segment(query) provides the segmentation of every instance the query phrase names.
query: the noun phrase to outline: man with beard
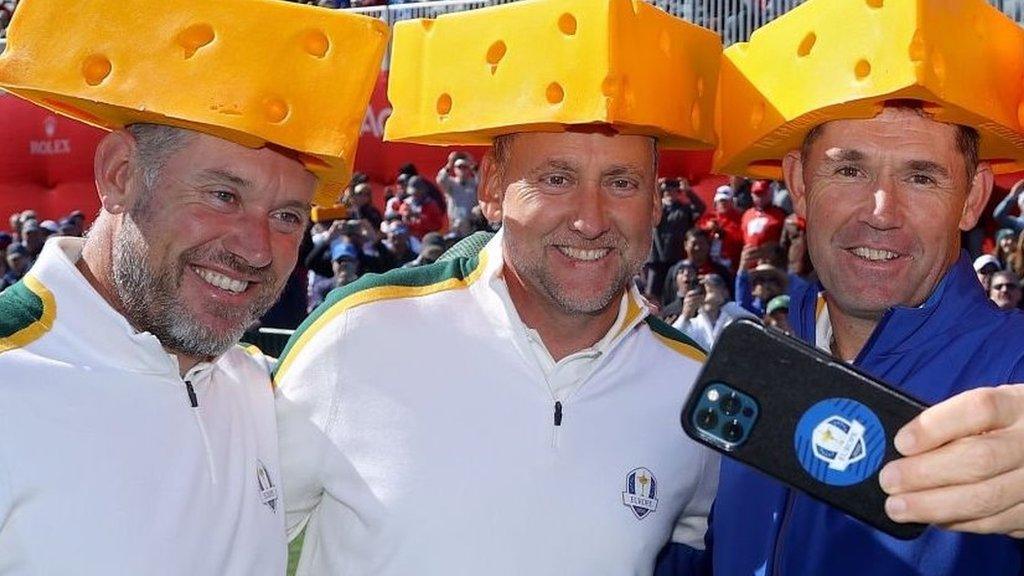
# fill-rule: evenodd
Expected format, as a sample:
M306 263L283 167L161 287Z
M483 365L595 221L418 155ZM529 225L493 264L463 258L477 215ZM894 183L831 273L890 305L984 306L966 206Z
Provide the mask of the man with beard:
M712 119L718 37L649 6L622 0L588 0L574 3L519 3L437 18L429 27L413 21L396 26L390 93L395 109L386 129L389 140L427 143L494 144L481 163L481 205L489 220L503 226L478 253L361 280L334 292L293 337L276 373L288 523L291 534L307 526L298 574L408 575L487 574L492 575L651 574L658 551L671 539L679 561L701 549L718 457L680 434L677 415L705 355L696 345L650 314L632 279L646 258L662 207L656 185L657 147L704 147L712 133L693 129L690 118L672 123L676 102L662 95L708 86L695 107L704 126ZM548 22L572 29L587 16L593 39L607 37L602 24L629 38L653 38L649 44L628 43L612 58L607 44L551 42L551 58L528 57L530 65L505 69L516 81L502 91L488 91L471 78L455 87L479 51L452 48L469 37L490 38L489 26L514 31L520 23ZM621 99L581 83L574 94L582 106L552 107L543 89L556 72L539 64L551 62L601 78L609 61L639 62L673 74L658 74L662 84ZM417 112L444 79L462 113L445 118ZM540 84L539 101L526 106L520 87ZM395 350L382 377L380 342ZM646 24L679 50L666 54ZM424 52L445 57L422 59Z
M0 84L13 93L112 131L96 147L94 165L101 210L87 238L61 237L49 240L31 271L0 298L0 574L280 575L285 572L286 556L272 390L265 363L235 345L244 330L275 302L294 265L312 202L330 201L347 178L357 135L387 34L374 20L277 2L177 0L156 5L144 0L88 1L29 0L20 6L0 68ZM345 74L293 66L286 75L257 61L241 66L262 42L282 44L314 25L346 55ZM242 106L225 115L210 94L231 94L253 104L270 92L288 104L288 118L281 118L275 104L265 108ZM181 48L193 49L207 73L180 75ZM149 41L190 21L206 22L181 31L174 49ZM320 124L349 125L353 129L321 138ZM158 78L139 70L155 62L166 66ZM95 28L98 18L120 32L112 37ZM85 73L85 89L61 75ZM215 52L203 52L204 41L213 38L217 40ZM325 88L320 97L308 98L311 84ZM260 18L247 16L247 10L258 3ZM57 28L65 42L52 43Z

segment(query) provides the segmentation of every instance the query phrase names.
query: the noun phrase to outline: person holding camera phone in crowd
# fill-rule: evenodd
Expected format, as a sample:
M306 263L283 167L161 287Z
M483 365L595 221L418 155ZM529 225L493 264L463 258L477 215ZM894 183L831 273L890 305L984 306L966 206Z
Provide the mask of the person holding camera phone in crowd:
M694 277L686 287L686 292L683 298L681 313L672 325L701 345L703 349L710 350L718 336L725 327L736 319L756 317L737 303L730 300L728 288L724 279L716 274L708 274L698 278Z

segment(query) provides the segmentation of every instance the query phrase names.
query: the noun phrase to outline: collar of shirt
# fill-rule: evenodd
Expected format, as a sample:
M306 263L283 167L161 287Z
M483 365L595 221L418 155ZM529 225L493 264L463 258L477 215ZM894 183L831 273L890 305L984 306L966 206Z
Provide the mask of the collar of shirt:
M487 260L480 284L498 301L514 340L522 354L535 364L545 377L552 395L559 400L569 397L597 366L600 359L606 356L629 333L640 324L649 311L633 282L621 297L617 317L610 329L598 342L591 346L573 353L556 362L544 344L538 332L523 322L511 299L503 274L502 231L498 231L484 249Z
M68 361L85 366L104 366L142 373L180 373L177 358L165 350L157 338L148 332L139 332L98 293L76 266L85 243L83 238L59 237L47 241L39 258L29 273L52 293L56 304L55 327L55 336L62 339L61 344L69 355ZM186 377L194 382L203 379L211 372L214 362L201 362L190 370Z

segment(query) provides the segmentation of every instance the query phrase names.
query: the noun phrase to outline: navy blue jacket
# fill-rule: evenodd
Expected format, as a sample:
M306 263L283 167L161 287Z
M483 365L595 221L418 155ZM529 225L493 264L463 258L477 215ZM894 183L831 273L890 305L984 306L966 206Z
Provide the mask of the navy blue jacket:
M723 458L719 490L714 507L708 543L716 576L899 575L945 576L950 575L991 576L1024 574L1021 542L1004 536L988 536L952 532L932 527L916 540L903 541L892 538L799 491L792 490L745 465ZM965 252L949 271L923 306L916 308L898 307L887 312L855 361L856 366L930 405L971 388L1024 381L1024 314L1000 311L986 298ZM813 283L791 300L790 322L799 337L812 343L815 339L815 312L821 286Z

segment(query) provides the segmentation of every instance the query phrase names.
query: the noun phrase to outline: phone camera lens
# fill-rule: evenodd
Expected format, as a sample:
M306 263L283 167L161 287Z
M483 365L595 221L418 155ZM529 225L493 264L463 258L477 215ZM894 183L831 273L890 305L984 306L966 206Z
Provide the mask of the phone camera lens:
M730 421L723 426L723 431L724 439L730 442L738 442L743 437L745 430L738 420L735 419Z
M718 422L718 417L715 410L712 408L706 408L698 413L697 419L697 423L699 427L706 430L710 430L715 428Z
M736 392L732 392L725 397L725 398L721 400L721 411L728 416L733 416L740 412L742 405L741 400Z

